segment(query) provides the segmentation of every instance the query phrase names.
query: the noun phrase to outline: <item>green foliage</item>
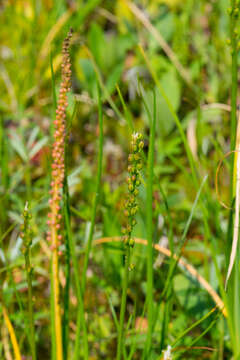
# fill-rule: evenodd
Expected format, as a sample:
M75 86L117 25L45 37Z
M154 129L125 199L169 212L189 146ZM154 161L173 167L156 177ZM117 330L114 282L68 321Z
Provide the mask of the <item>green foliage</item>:
M51 169L50 149L58 90L60 86L60 51L62 41L70 27L74 28L71 56L73 67L73 88L68 98L66 146L67 168L63 192L64 234L67 240L61 247L61 304L63 312L64 359L115 359L119 332L125 249L123 241L110 241L109 237L120 237L124 218L128 153L133 132L142 133L144 139L142 168L137 180L141 181L136 214L126 218L130 221L129 239L148 239L148 248L136 240L129 264L134 264L134 271L127 271L128 278L125 287L125 308L121 327L125 329L121 350L123 359L160 359L168 346L172 345L172 359L235 358L239 357L239 273L237 264L226 295L223 287L232 239L233 213L222 207L215 193L215 177L218 163L228 151L235 148L238 83L238 46L239 4L238 0L200 1L193 0L111 1L90 0L58 1L3 0L0 5L0 91L0 283L1 287L0 304L7 307L23 357L35 356L35 344L38 359L47 358L54 357L54 333L51 341L49 250L46 242L48 197ZM218 175L220 200L234 208L233 154L225 159ZM215 304L211 296L186 269L182 269L178 259L182 257L193 265L225 302L229 315L227 320L217 311L212 311ZM27 260L22 252L23 238L20 234L23 209L27 199L31 205L31 247L27 247ZM0 329L3 339L0 344L0 359L6 359L8 346L12 352L11 342L3 320ZM165 256L151 248L153 244L170 249L177 257ZM23 269L26 261L34 268L34 276L29 278ZM189 76L189 83L184 77L180 66ZM140 15L129 4L139 6ZM163 45L156 34L160 35L168 47Z

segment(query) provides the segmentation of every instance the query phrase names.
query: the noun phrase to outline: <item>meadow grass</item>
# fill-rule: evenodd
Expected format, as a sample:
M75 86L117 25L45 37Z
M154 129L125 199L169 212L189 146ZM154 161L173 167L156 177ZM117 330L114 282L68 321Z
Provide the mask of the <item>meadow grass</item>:
M239 358L240 350L239 255L238 246L232 272L225 290L224 286L236 222L238 171L237 166L239 139L237 135L238 45L239 0L231 0L228 17L225 1L211 3L188 0L184 6L178 1L142 2L140 7L130 1L117 0L115 4L92 0L85 2L80 0L67 4L63 1L48 3L26 1L26 9L17 1L15 7L7 0L0 8L0 18L4 23L0 49L0 86L4 89L0 105L0 276L2 288L0 308L2 312L0 358L65 360L72 359L196 359L206 357L213 359ZM220 202L230 203L230 212L221 207L214 188L214 178L222 158L230 163L223 161L218 176ZM46 226L48 193L50 187L49 233ZM63 41L70 27L75 28L69 51L71 34ZM231 53L226 51L227 32L229 32ZM227 167L230 174L229 184L225 178ZM70 87L70 66L74 70ZM227 119L230 101L230 127ZM201 29L196 13L201 15ZM63 42L62 56L59 49ZM224 156L230 149L230 157Z

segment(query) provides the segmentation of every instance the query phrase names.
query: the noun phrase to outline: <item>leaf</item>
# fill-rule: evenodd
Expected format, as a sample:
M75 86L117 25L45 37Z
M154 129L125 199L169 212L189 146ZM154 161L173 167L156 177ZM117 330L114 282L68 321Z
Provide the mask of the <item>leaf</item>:
M198 319L202 317L208 310L208 306L207 302L206 293L200 289L196 281L191 278L186 276L182 274L179 274L174 277L173 282L174 290L181 304L185 310L194 314L195 318Z
M29 139L27 143L27 147L30 148L31 148L36 139L39 132L39 128L37 125L32 131L29 137Z
M36 143L32 149L31 150L29 154L29 158L31 159L42 149L45 144L47 144L48 140L48 137L44 136L46 137L44 137Z
M107 80L106 85L107 88L110 94L115 90L116 85L119 81L123 70L123 64L121 63L122 64L118 64L111 73Z
M17 153L24 162L27 162L29 158L28 159L27 151L21 139L17 133L13 131L11 131L10 134L10 142L12 146Z
M79 76L79 77L83 83L83 85L88 91L91 95L92 97L94 93L94 89L96 88L96 77L94 69L92 64L90 60L86 59L80 58L78 63L77 65L77 69ZM80 64L80 69L79 67Z
M157 87L154 88L157 94L157 130L160 136L165 136L169 134L175 126L175 122L171 112L169 109L168 105L163 97L159 92ZM172 69L163 75L160 80L161 85L164 89L164 90L172 105L174 110L177 111L179 107L180 103L181 90L179 81L178 81L176 72L173 67ZM153 115L153 91L146 91L146 101L152 117Z
M95 60L100 68L103 68L104 64L104 56L106 48L105 40L104 37L103 32L101 28L98 24L94 23L91 26L88 38L89 43L92 54L93 53Z
M68 186L69 188L79 183L79 179L78 175L84 170L85 166L85 164L83 164L81 165L74 170L70 175L69 174L67 178Z

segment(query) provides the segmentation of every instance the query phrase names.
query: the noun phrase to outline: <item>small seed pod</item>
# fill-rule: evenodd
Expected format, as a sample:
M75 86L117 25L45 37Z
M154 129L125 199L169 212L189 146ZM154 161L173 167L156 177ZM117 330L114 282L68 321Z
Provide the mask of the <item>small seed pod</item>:
M125 246L132 247L134 246L134 238L131 236L133 229L137 222L135 216L138 210L137 199L137 195L139 194L139 190L136 188L141 185L140 175L140 171L142 168L142 163L141 152L144 145L143 138L142 134L137 133L132 134L131 148L131 152L128 157L128 171L129 175L126 180L128 187L128 197L125 203L124 208L124 214L127 219L127 223L122 231L123 235L123 239Z
M129 244L132 248L134 246L135 242L133 238L130 238L129 240Z

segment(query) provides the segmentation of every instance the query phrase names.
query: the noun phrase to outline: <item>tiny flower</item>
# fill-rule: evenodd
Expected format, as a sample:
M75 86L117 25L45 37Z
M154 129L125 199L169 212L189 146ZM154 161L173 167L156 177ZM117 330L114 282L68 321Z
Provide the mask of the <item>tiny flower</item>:
M168 345L167 350L163 350L164 358L164 360L172 360L171 349L172 349L170 345Z
M71 66L69 54L69 45L72 35L72 31L70 31L63 43L62 52L62 62L61 71L62 81L60 86L58 104L56 111L56 118L54 121L54 138L55 140L52 147L52 175L50 195L49 203L50 207L50 211L48 215L49 219L47 222L49 226L48 239L49 241L51 237L51 249L57 251L58 244L58 240L62 240L62 235L59 234L61 227L61 221L62 215L58 213L60 209L62 196L62 191L65 167L64 166L64 152L66 127L65 123L66 113L66 109L68 105L67 97L67 93L70 89L71 83Z
M128 191L128 196L124 206L124 214L127 219L127 223L122 232L124 236L123 240L125 245L126 246L134 247L134 240L131 236L132 231L134 226L136 225L136 221L134 217L137 213L138 209L136 198L140 191L136 188L141 185L141 181L139 178L140 171L142 168L142 161L141 157L142 145L142 138L143 139L142 135L138 133L134 133L132 136L131 147L131 152L128 157L128 161L129 163L128 168L129 176L127 177Z

